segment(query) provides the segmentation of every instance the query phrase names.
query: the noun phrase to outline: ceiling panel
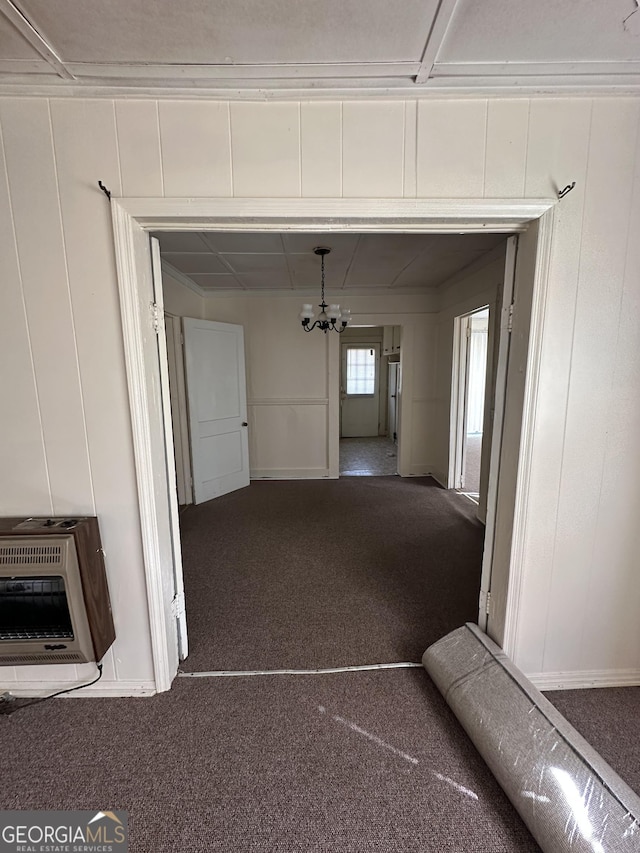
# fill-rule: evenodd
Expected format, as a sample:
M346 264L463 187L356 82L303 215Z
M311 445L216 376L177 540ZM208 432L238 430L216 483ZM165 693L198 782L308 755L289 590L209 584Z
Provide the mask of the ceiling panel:
M41 58L40 55L21 34L1 13L0 16L0 60L37 60Z
M168 253L164 255L165 259L173 266L180 271L186 274L195 273L229 273L229 270L214 253Z
M640 59L639 36L623 26L623 20L634 11L635 0L574 0L562 2L554 0L484 0L480 3L475 0L459 0L451 23L438 55L438 63L458 62L492 62L615 61Z
M251 233L201 232L197 234L160 234L162 258L207 291L232 289L265 290L304 290L319 296L321 283L321 262L312 249L320 245L333 249L325 259L326 291L367 289L422 290L437 286L506 239L504 234L419 234ZM165 246L186 248L190 245L199 251L165 252ZM213 244L236 251L215 252Z
M198 252L210 251L209 247L203 242L199 234L190 232L180 232L176 233L157 233L162 252L167 253Z
M418 235L385 234L363 236L360 241L348 274L346 287L389 286L395 278L424 248L426 235Z
M385 0L113 0L100 3L89 0L0 0L0 94L59 94L65 89L75 95L107 89L174 96L177 90L202 97L257 97L284 91L301 99L332 96L335 100L394 92L400 100L437 92L486 96L496 91L532 94L561 92L630 94L640 90L640 13L637 0L483 0L404 0L396 4Z
M339 260L350 259L358 244L359 235L349 234L302 233L289 233L283 235L283 242L287 253L313 253L314 248L322 245L331 249L330 255L326 256L325 263L328 269L329 264Z
M248 232L238 233L229 233L209 232L203 236L207 243L216 251L222 253L282 253L283 248L281 235L276 233L252 233Z
M19 5L30 20L37 21L41 32L56 45L63 61L111 63L161 63L200 64L361 62L377 62L420 59L437 7L437 0L404 0L401 4L383 0L228 0L110 0L101 4L84 0L19 0Z
M436 287L481 256L476 253L461 253L457 255L449 255L438 258L430 259L429 263L424 265L412 264L400 273L393 283L393 288L423 288Z
M290 282L288 276L279 275L276 271L269 271L253 274L247 274L238 277L241 282L243 287L248 290L291 290Z
M276 274L282 279L286 279L286 286L290 286L289 275L286 258L283 254L248 254L225 254L224 257L232 270L239 275L258 273L271 276Z
M243 289L240 284L232 274L219 274L215 275L199 274L192 274L188 277L200 287L205 290L236 289Z
M295 289L307 289L316 288L320 294L321 278L321 262L319 257L312 253L306 254L293 254L288 256L288 261ZM335 258L332 252L329 256L325 256L325 281L327 289L338 289L343 287L351 256L347 254L341 258Z

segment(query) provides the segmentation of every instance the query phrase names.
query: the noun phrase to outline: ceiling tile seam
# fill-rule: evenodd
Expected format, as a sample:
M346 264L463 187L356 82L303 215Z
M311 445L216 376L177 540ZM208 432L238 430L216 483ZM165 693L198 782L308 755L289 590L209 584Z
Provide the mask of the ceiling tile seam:
M420 249L414 257L400 269L394 278L393 278L388 286L392 288L397 280L408 267L412 265L416 260L427 252L427 247L423 247L425 248Z
M291 290L295 289L294 284L293 276L290 263L289 262L289 258L284 241L284 236L281 232L280 236L280 240L282 247L283 253L285 260L289 281L289 286Z
M440 0L431 24L419 68L414 80L415 84L424 84L430 79L439 53L455 11L457 0Z
M352 251L351 257L346 269L341 289L346 290L348 286L351 273L360 245L362 239L362 235L357 235L357 239Z
M239 275L232 266L221 253L217 251L214 244L209 240L209 232L195 232L200 239L210 251L210 253L217 257L218 259L233 277L242 290L247 290L247 288L239 277ZM186 253L189 254L199 254L197 253Z
M75 77L67 67L53 46L44 38L36 27L16 5L10 0L0 0L0 11L4 16L56 73L62 80L76 81Z

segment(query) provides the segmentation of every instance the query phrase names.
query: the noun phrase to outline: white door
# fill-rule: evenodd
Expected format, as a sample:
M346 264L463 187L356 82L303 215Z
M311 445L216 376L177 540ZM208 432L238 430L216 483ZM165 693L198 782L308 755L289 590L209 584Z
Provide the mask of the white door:
M178 645L178 654L181 661L188 656L188 645L184 595L183 571L179 525L178 500L170 391L166 333L164 333L164 316L160 246L157 238L151 237L151 252L154 300L154 310L157 327L157 341L160 372L160 387L163 417L165 448L165 459L167 475L171 542L173 565L173 590L172 613L177 622Z
M188 318L183 318L184 347L188 405L194 503L198 504L249 485L248 435L244 343L243 326Z
M509 433L505 435L505 408L507 391L515 388L518 383L514 377L520 372L524 381L528 340L529 316L524 317L524 323L518 327L518 337L526 336L526 341L518 340L515 354L519 362L510 358L513 316L516 300L515 283L516 261L519 236L508 237L505 264L498 334L498 350L493 399L489 473L486 515L485 542L483 557L478 623L480 628L491 633L489 596L495 601L500 597L506 599L509 555L504 552L510 548L513 517L513 504L504 503L499 507L498 483L503 482L503 493L514 490L519 450L518 425L509 423ZM535 264L536 234L523 247L526 251L526 266L522 269L521 276L532 275ZM498 532L502 544L497 556L501 564L497 572L493 572L496 561L496 536ZM500 624L491 635L495 638L500 637L503 628ZM506 459L513 470L503 467ZM514 452L515 442L518 449Z
M357 343L359 344L342 343L341 398L341 437L355 437L378 436L379 432L379 372L380 348L379 344Z

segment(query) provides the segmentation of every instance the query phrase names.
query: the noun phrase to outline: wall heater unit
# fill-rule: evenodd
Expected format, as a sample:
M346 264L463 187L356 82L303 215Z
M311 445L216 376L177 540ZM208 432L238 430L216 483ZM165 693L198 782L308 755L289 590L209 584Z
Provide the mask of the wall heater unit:
M68 518L34 518L0 518L0 665L25 665L100 661L115 639L115 635L98 524L96 517Z

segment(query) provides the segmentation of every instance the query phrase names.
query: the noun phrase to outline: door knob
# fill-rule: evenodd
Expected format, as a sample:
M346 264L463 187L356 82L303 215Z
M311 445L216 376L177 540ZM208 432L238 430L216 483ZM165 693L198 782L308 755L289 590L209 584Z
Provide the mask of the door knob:
M248 425L248 423L246 422L242 422L242 426L245 427L249 426Z

